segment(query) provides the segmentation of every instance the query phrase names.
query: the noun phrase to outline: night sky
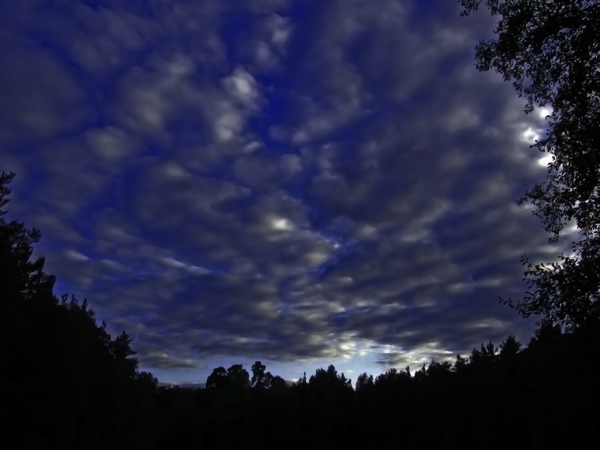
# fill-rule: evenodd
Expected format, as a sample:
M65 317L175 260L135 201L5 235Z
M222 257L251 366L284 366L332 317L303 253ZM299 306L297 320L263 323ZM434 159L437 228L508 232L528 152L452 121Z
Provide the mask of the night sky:
M519 258L525 253L540 261L553 262L571 237L553 246L529 207L518 207L515 201L546 174L543 155L528 146L546 131L543 108L525 116L524 102L496 72L479 73L474 66L474 46L480 38L491 38L495 22L486 9L462 19L457 1L361 0L149 0L82 1L0 0L0 170L16 172L8 217L43 231L33 256L46 256L46 271L58 277L54 294L71 293L87 300L112 333L128 332L142 369L153 373L161 382L202 383L214 367L262 361L272 373L291 380L332 363L354 381L361 371L376 375L391 367L417 369L434 359L451 360L492 339L497 345L511 333L527 343L535 324L498 302L498 297L519 297L525 290Z

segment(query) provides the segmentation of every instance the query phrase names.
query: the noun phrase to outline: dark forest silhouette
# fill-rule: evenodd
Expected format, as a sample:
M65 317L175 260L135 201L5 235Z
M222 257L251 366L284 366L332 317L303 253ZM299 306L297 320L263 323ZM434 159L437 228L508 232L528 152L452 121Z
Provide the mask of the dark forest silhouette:
M86 300L80 302L74 297L63 296L59 301L53 293L55 277L44 273L44 258L31 261L32 245L42 237L39 230L26 228L24 224L14 221L8 223L3 219L6 211L2 209L0 217L0 419L4 430L0 435L0 449L33 449L100 449L155 448L159 416L155 401L157 381L151 374L139 371L130 346L131 340L125 332L113 339L106 331L106 324L98 325ZM7 204L10 192L7 185L15 175L2 173L0 180L0 208Z
M600 328L592 321L567 333L557 325L543 323L525 348L511 335L497 347L491 342L473 350L468 359L458 356L454 364L433 362L417 371L391 369L375 378L363 372L354 384L331 365L290 385L257 360L247 372L241 365L215 368L206 381L205 388L159 387L153 375L139 371L126 331L112 339L104 323L98 325L86 300L79 302L75 297L59 299L52 293L55 277L44 273L44 259L31 260L32 247L41 237L40 232L15 221L6 223L3 210L0 214L0 418L5 430L0 436L0 449L242 449L435 449L504 449L593 448L600 437L595 413L600 406L600 380L597 369L600 365ZM7 204L12 174L1 173L0 182L0 208Z

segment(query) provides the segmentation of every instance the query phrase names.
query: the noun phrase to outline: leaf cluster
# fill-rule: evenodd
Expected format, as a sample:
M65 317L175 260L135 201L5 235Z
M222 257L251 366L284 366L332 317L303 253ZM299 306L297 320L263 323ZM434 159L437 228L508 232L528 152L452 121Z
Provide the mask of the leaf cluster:
M579 239L572 243L573 255L561 255L557 264L534 264L525 256L522 263L527 267L525 277L530 289L522 299L503 301L518 310L523 316L537 315L548 321L567 327L581 327L591 318L595 321L600 315L598 297L600 290L599 264L600 258L600 128L600 33L600 4L594 0L555 0L541 1L519 0L459 0L463 8L461 15L465 16L477 10L483 2L493 16L500 16L493 39L481 41L476 47L476 68L481 71L495 70L507 81L511 81L518 95L526 99L525 113L531 113L535 106L551 108L546 136L531 147L552 155L545 181L537 184L520 199L518 203L530 202L535 206L534 212L550 235L549 242L555 243L567 225L574 223L579 231Z

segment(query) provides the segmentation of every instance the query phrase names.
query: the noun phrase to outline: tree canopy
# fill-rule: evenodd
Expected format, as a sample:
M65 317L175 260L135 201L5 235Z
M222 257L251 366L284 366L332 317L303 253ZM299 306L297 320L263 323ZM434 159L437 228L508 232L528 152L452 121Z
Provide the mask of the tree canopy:
M55 277L44 272L45 258L31 259L34 244L41 239L41 232L16 221L7 222L4 218L7 210L0 210L0 414L5 430L0 437L0 448L53 448L70 449L123 448L155 449L157 413L154 398L157 381L150 373L138 372L130 337L124 331L113 339L107 331L105 322L98 326L93 311L86 300L80 302L73 296L63 295L59 301L53 293ZM0 209L7 204L10 191L8 187L15 174L2 172L0 176ZM18 446L8 447L9 442Z
M573 256L560 255L558 264L534 264L525 255L522 260L530 290L520 299L503 301L526 317L537 314L543 320L569 328L577 328L600 317L599 295L600 291L600 172L599 131L600 107L600 4L595 0L554 0L542 1L518 0L459 0L463 8L461 15L468 15L484 3L493 16L501 16L494 32L496 38L479 42L476 48L476 68L481 71L495 70L507 81L511 81L519 96L528 99L524 112L529 113L536 107L552 107L546 136L531 146L551 155L546 181L537 184L520 199L518 203L531 202L546 231L551 234L549 242L556 242L566 226L574 222L579 230L580 239L573 243Z

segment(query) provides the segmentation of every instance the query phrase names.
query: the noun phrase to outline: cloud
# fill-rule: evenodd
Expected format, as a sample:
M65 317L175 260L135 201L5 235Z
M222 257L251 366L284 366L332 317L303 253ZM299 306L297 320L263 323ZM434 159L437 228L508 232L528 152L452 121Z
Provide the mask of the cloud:
M179 1L107 2L101 8L61 1L40 15L33 0L2 8L17 19L0 36L12 48L0 56L6 68L0 76L0 161L19 171L11 214L46 233L40 248L63 287L87 298L111 327L131 332L143 368L180 380L177 370L206 371L215 358L263 358L298 374L297 364L336 361L355 371L359 361L374 369L453 357L488 339L500 340L513 331L526 335L532 326L496 303L498 296L518 296L522 289L519 256L524 252L546 258L547 242L530 213L513 202L544 173L523 135L529 129L541 133L541 118L522 115L522 102L493 74L480 74L473 67L473 45L488 24L460 20L456 6L424 11L418 2L388 0L369 2L356 0L310 3L310 14L302 13L303 2L262 1L256 2Z
M55 60L50 53L34 45L31 41L21 36L16 36L8 31L2 31L0 35L0 62L3 68L0 77L0 144L4 146L23 146L28 144L39 143L56 136L74 131L88 120L93 119L93 111L86 103L86 96L77 79L59 62Z

